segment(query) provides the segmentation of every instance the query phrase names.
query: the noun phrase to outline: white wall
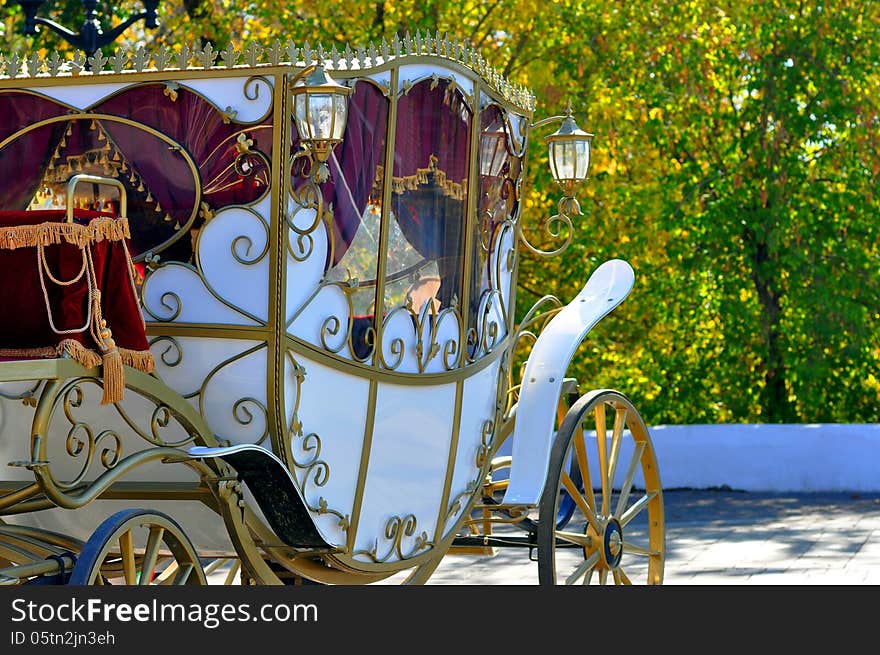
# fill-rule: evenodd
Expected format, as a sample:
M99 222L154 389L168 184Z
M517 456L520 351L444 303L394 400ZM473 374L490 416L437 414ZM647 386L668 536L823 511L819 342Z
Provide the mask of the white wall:
M880 492L880 424L719 424L715 425L658 425L649 429L656 450L663 489L682 487L701 488L728 486L734 489L749 491L833 491Z

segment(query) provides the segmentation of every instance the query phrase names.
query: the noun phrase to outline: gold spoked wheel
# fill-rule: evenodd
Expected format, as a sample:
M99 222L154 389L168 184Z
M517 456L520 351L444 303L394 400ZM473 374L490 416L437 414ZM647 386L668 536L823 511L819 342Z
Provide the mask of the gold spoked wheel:
M665 530L662 492L654 449L644 421L627 397L614 390L597 390L582 396L567 413L557 433L551 452L548 474L539 507L538 536L539 580L541 584L587 585L592 584L662 584L665 555Z
M180 527L172 518L162 513L140 509L125 509L107 518L87 541L74 566L69 583L73 585L207 585L206 576L193 546Z

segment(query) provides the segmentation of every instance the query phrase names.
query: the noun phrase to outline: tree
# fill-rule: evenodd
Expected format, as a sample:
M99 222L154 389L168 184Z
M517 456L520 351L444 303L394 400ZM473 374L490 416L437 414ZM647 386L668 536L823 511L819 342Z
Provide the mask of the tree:
M591 178L579 193L585 216L577 217L575 240L568 252L554 260L536 260L523 250L518 297L520 318L534 297L549 293L570 299L602 260L620 256L636 268L636 288L629 299L594 330L572 367L585 388L613 386L631 395L649 422L798 421L876 421L880 419L880 292L878 234L880 4L853 0L825 3L801 0L693 1L502 0L447 2L436 0L354 3L268 1L250 4L245 12L226 0L189 0L161 6L162 27L157 33L126 32L128 44L159 40L169 46L210 41L216 49L253 40L352 46L426 30L469 41L514 82L532 88L539 100L536 118L559 113L569 100L581 128L596 133ZM543 133L532 133L521 220L534 225L554 210L558 195L547 170ZM33 43L14 34L18 9L3 8L3 50L66 47L46 35ZM118 15L138 6L126 2Z

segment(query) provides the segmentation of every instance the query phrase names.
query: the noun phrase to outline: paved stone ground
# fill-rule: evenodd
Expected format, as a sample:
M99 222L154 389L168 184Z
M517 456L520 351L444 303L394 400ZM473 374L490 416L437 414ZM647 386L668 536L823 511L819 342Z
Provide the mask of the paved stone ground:
M672 585L841 585L880 584L880 494L818 493L759 493L724 490L664 490L664 501L667 532L667 554L663 584ZM528 560L527 551L519 549L499 550L495 557L447 554L428 584L453 585L537 585L537 564Z

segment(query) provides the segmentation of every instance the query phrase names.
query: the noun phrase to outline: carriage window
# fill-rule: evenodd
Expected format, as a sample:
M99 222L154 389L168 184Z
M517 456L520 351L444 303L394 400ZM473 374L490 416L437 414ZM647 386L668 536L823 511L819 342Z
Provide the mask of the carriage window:
M444 81L427 80L412 87L398 102L394 164L388 226L388 248L386 253L384 312L412 301L412 309L417 312L429 301L437 310L450 306L460 295L461 262L460 247L467 203L468 151L471 114L460 93ZM384 168L388 101L380 89L368 81L358 81L351 99L345 138L330 158L331 178L322 188L325 203L333 203L333 250L326 277L330 281L359 280L353 297L355 314L362 316L375 314L375 293L385 172Z
M474 252L467 325L477 333L485 329L482 325L489 300L497 303L497 299L489 298L499 281L499 274L505 270L507 262L501 261L498 252L500 230L506 220L514 220L518 210L517 186L522 168L522 160L516 138L506 112L497 105L490 104L481 113L480 139L478 156L479 176L477 217L473 238ZM471 356L475 355L476 345L471 343ZM506 289L496 289L507 297ZM510 298L502 297L506 307Z
M326 277L329 281L343 282L354 278L359 282L352 295L355 315L361 317L371 316L374 312L383 186L388 100L377 86L367 81L358 81L349 103L349 115L343 142L333 150L330 161L331 177L322 187L324 202L333 206L332 245Z
M460 298L462 229L466 217L471 112L459 91L443 80L426 80L415 85L400 98L398 105L390 214L389 246L386 263L385 311L411 300L413 311L419 311L429 302L438 310L450 306Z

